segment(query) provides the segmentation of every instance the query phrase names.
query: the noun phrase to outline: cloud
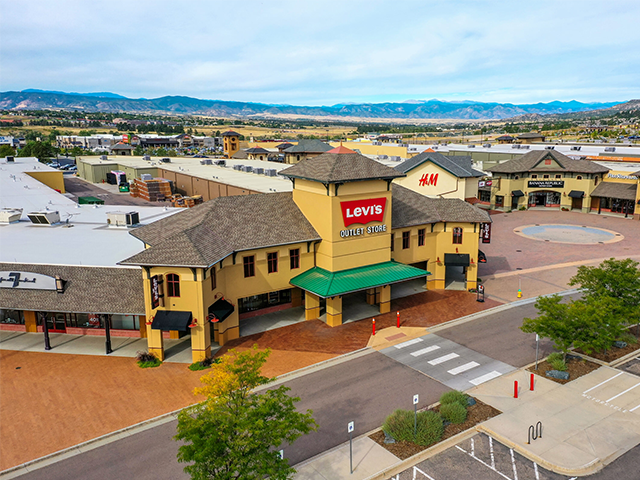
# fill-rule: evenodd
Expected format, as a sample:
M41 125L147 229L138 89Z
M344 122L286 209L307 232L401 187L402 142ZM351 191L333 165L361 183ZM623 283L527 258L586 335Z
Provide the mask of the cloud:
M349 102L439 98L490 101L530 102L558 100L613 101L640 97L640 53L637 47L640 37L635 21L640 15L638 2L581 0L513 2L489 1L377 1L323 0L263 2L257 0L170 2L164 0L127 2L121 0L90 2L75 0L31 0L27 2L0 0L2 40L0 50L3 67L1 90L32 88L71 91L111 91L133 97L186 95L212 99L317 105Z

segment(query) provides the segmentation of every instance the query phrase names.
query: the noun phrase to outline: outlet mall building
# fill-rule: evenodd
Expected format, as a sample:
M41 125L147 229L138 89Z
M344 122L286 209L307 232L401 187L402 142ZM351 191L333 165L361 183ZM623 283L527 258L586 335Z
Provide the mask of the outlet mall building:
M342 324L344 310L357 303L373 312L390 312L392 289L417 284L420 289L442 289L453 281L465 289L476 288L479 236L483 224L490 224L489 214L459 198L432 198L393 182L418 177L410 187L418 189L424 165L394 169L341 146L279 172L291 182L291 191L219 197L187 210L158 207L130 207L79 205L54 189L64 188L62 173L27 158L0 165L2 212L0 264L0 331L43 333L45 324L50 332L84 335L109 335L147 338L149 349L164 358L164 339L190 337L194 362L210 355L212 342L222 345L241 335L240 326L256 322L260 315L298 307L306 320L321 318L331 327Z

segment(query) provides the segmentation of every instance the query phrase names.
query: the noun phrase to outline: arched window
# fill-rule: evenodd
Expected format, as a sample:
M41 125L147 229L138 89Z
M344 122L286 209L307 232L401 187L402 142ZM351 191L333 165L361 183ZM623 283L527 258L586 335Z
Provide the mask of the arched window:
M167 295L170 297L180 297L180 280L179 275L175 274L167 274L166 278L167 280Z
M455 227L453 230L453 244L462 244L462 237L463 229L459 227Z

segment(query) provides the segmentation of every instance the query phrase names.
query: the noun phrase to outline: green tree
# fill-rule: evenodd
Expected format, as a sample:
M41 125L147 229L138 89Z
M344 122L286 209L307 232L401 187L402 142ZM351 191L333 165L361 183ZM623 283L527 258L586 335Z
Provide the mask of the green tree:
M46 160L52 157L56 156L58 149L54 147L49 143L45 142L33 141L28 141L25 146L19 150L18 155L20 157L35 157L41 160Z
M133 155L138 156L142 156L144 153L144 151L140 144L137 144L133 152Z
M285 459L280 459L276 452L277 448L284 443L290 444L301 436L318 428L310 410L305 413L297 412L294 403L300 399L287 396L288 387L282 386L257 393L255 388L268 384L272 379L263 376L260 371L269 354L269 349L260 353L255 345L252 351L238 352L231 349L218 364L213 364L210 373L200 378L205 386L196 390L195 394L203 394L207 397L202 403L184 410L179 413L176 439L186 442L179 448L178 461L189 463L184 469L194 480L262 479L268 477L274 479L288 479L295 471Z
M565 360L570 348L572 347L580 332L580 326L575 316L575 311L570 310L570 304L561 303L562 297L556 294L546 297L539 297L535 304L539 314L537 318L524 318L521 330L526 333L535 333L544 338L548 338L552 340L558 350L562 352Z
M579 300L571 303L569 307L570 313L576 319L580 327L573 345L588 354L596 351L605 351L611 348L616 340L620 338L624 331L627 318L624 306L620 300L612 297L602 297Z
M5 157L7 156L11 156L15 155L15 150L10 145L4 144L0 146L0 157L4 158Z

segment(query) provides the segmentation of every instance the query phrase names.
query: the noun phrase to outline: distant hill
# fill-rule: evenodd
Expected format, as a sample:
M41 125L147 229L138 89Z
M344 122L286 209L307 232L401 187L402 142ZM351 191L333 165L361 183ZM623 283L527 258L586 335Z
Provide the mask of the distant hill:
M71 95L92 97L115 98L124 99L127 98L121 95L109 92L104 92L82 93L72 92L70 93L58 91L53 91L34 89L26 89L21 92L30 93L49 93L65 95Z
M131 99L107 92L86 94L40 91L31 89L20 92L0 92L0 108L12 110L56 109L95 112L169 114L198 114L229 118L311 118L375 120L379 119L418 120L431 119L496 120L531 114L545 115L587 111L612 107L619 103L582 103L575 101L515 105L508 103L484 103L471 101L451 102L436 100L420 101L412 100L401 103L342 104L331 106L312 107L198 99L184 96L167 96L154 99Z

